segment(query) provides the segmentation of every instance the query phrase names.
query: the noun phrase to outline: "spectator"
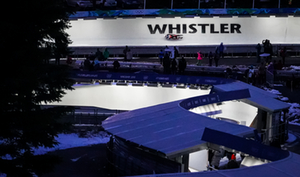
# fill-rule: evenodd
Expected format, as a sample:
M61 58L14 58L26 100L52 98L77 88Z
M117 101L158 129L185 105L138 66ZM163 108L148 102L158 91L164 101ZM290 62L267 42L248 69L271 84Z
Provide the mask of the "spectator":
M175 46L174 49L174 59L175 59L179 56L179 52L177 48Z
M267 62L272 60L273 50L272 43L271 45L270 40L267 39L262 41L264 50L264 53L266 53L270 54L270 56L266 58Z
M196 65L199 66L201 66L203 57L203 55L199 50L197 53L197 61Z
M257 58L257 63L260 63L261 57L260 59L261 50L261 46L259 42L256 47L256 52L257 50L256 54Z
M164 55L169 55L170 58L170 50L168 46L166 45L164 49L164 53L165 51Z
M231 78L232 74L232 69L230 68L226 68L225 73L225 78Z
M267 71L273 74L274 74L274 66L273 62L269 62L271 63L267 66Z
M158 55L160 62L161 65L163 62L164 53L163 50L160 50L160 51Z
M238 79L238 72L240 72L240 69L235 65L233 65L232 69L232 73L233 79Z
M249 67L248 76L248 83L252 85L254 81L255 73L254 67L252 66Z
M224 52L225 48L223 44L223 42L221 42L221 44L219 46L219 56L223 58L224 58Z
M172 59L171 68L171 70L172 74L176 74L177 70L177 64L176 59Z
M98 49L100 48L98 48L95 54L95 58L96 58L100 61L104 60L104 58L103 53Z
M223 158L224 154L224 152L225 152L223 148L220 147L219 150L214 151L214 154L211 161L211 165L216 169L219 169L220 160Z
M69 56L67 56L66 64L67 63L69 65L73 64L72 63L72 58Z
M208 55L209 62L209 66L212 66L213 55L214 54L210 51Z
M220 56L219 55L219 51L218 46L215 51L214 58L216 68L217 66L218 68L218 64Z
M262 84L261 85L265 84L266 72L266 68L264 62L261 62L261 63L258 69L258 84Z
M93 71L94 69L94 61L92 60L90 60L89 71Z
M124 57L124 61L127 61L127 53L129 49L129 47L127 45L123 51Z
M231 158L227 164L227 169L232 169L239 168L239 165L237 161L236 162L236 157L233 153L231 157Z
M276 73L276 72L278 65L276 60L273 60L273 67L274 71L273 74Z
M283 64L281 60L279 60L279 62L277 64L276 70L282 70L283 66Z
M106 47L103 53L104 58L105 62L109 57L109 52L107 48Z
M164 72L165 74L169 74L170 72L170 60L169 55L165 55L163 61Z
M180 74L184 74L184 72L186 68L187 64L185 59L182 55L182 57L179 61L179 67L178 65L179 71Z
M130 49L129 48L126 54L127 58L126 56L127 60L127 61L131 61L132 59L132 53Z
M119 67L120 69L120 64L118 60L116 58L115 61L113 63L114 71L118 71Z
M284 47L284 48L280 50L280 55L282 59L282 64L285 65L285 61L286 55L287 54L286 47Z
M88 56L88 58L91 62L92 61L95 59L96 53L95 55L92 51Z
M100 63L98 59L99 58L95 58L94 63L94 70L99 70L100 68Z
M84 61L84 70L89 70L91 63L89 59L87 57Z

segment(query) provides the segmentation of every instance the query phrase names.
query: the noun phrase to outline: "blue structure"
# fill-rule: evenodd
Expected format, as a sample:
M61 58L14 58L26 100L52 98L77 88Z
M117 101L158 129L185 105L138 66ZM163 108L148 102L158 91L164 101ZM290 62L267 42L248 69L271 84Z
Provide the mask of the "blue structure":
M262 144L257 137L257 131L253 128L227 122L211 118L191 112L188 109L204 105L230 100L239 100L255 106L264 111L272 113L288 109L289 105L280 101L275 99L273 95L262 90L247 84L237 81L219 78L180 76L142 74L106 73L91 73L79 72L73 74L73 77L90 78L106 80L121 80L142 81L180 83L207 84L213 85L212 94L172 102L126 112L111 117L104 121L102 125L105 130L114 136L108 145L108 158L111 164L118 168L114 170L120 172L119 174L130 176L135 175L157 176L152 173L167 173L158 176L229 176L298 176L299 172L298 168L300 157L299 155ZM262 165L231 170L223 170L208 172L186 173L181 172L187 171L188 161L188 154L200 150L207 149L209 143L221 145L267 160L273 162ZM246 138L257 139L252 140ZM272 103L268 105L267 102Z

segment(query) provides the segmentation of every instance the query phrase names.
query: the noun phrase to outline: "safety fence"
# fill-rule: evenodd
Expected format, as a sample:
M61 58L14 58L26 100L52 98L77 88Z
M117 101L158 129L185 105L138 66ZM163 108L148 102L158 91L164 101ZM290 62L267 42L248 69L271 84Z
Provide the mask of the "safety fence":
M281 147L279 146L283 144L284 144L288 138L288 121L286 122L282 122L284 123L277 124L267 129L262 129L261 137L263 141L261 142L264 144L269 144L269 143L273 146ZM266 138L267 137L269 138Z

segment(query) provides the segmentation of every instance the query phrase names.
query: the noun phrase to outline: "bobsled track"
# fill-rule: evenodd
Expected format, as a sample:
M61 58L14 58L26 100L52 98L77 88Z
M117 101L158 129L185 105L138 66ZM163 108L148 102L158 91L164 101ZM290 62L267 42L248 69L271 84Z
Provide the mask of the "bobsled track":
M226 147L231 149L267 162L262 165L234 169L188 173L182 173L179 169L176 173L160 174L155 174L146 172L134 174L128 172L127 176L134 175L157 176L247 176L295 176L299 175L300 156L294 153L270 146L265 145L260 141L254 128L211 118L206 116L214 113L207 111L206 114L196 114L188 110L201 106L209 105L231 100L238 100L263 110L273 112L288 109L289 105L276 99L274 95L256 87L235 80L222 78L193 76L152 74L116 73L94 72L77 71L72 73L72 77L75 78L96 80L103 84L109 85L114 82L117 82L118 87L130 86L151 87L159 87L159 84L164 87L169 88L177 87L179 89L183 88L196 89L211 87L210 94L188 98L133 110L112 116L102 123L103 128L117 139L130 143L133 147L149 151L153 151L167 159L171 159L184 154L190 153L204 149L213 144ZM113 152L108 158L113 165L116 156Z

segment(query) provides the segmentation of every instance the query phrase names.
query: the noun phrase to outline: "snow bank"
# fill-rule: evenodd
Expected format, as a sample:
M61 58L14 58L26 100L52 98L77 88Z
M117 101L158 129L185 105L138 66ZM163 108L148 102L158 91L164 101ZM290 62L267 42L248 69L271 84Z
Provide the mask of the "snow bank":
M90 145L107 143L109 140L109 135L104 132L100 132L96 134L91 133L87 135L84 137L80 137L76 134L75 133L69 134L59 134L57 138L56 139L60 144L53 148L49 148L41 147L37 149L34 149L34 155L39 155L44 154L51 151L60 150L76 147L88 146Z

